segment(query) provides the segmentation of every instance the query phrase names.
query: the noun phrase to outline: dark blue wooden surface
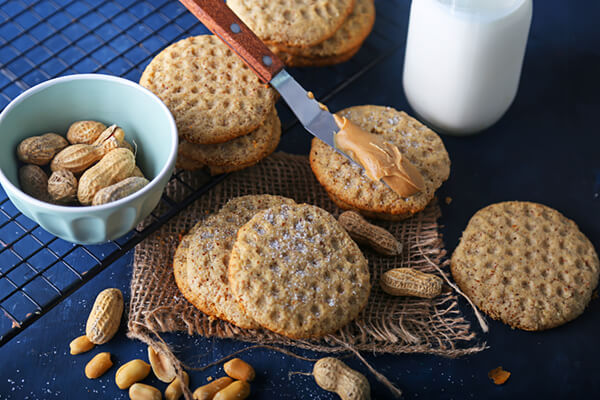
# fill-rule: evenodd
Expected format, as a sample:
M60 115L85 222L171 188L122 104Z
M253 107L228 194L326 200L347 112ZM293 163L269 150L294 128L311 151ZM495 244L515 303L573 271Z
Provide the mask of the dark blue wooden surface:
M596 20L600 14L600 3L592 0L572 2L548 0L534 2L534 18L519 93L513 106L499 123L481 135L465 138L442 137L452 160L452 176L439 192L440 198L453 197L453 203L443 206L444 233L449 252L454 248L470 216L478 209L493 202L513 199L537 201L556 208L577 222L596 247L600 247L600 132L597 124L600 113L600 29ZM439 398L448 399L483 398L597 398L600 391L600 346L597 339L600 322L600 303L596 298L580 318L564 326L546 332L532 333L518 331L490 320L490 334L478 334L490 347L478 354L454 360L424 355L380 356L367 355L367 359L405 391L404 398ZM145 358L146 346L126 338L123 328L115 339L85 355L69 356L69 341L83 332L86 316L96 294L106 287L121 287L127 297L132 263L130 254L118 261L6 345L0 348L0 399L37 399L128 398L114 383L114 368L102 379L90 381L83 376L83 368L91 356L100 351L111 351L118 363L137 357ZM309 371L312 364L266 350L254 350L243 356L257 368L252 399L332 399L336 397L319 389L309 377L298 375L288 378L288 371ZM403 51L401 47L371 71L334 96L327 104L334 110L351 105L373 103L408 109L401 85ZM207 340L182 334L168 336L187 363L196 364L208 362L247 345L232 341ZM299 127L284 138L280 149L304 154L309 149L309 137ZM487 371L500 365L514 374L504 386L494 386L487 377ZM216 367L202 373L191 373L192 387L204 384L208 376L221 376L222 368ZM407 2L396 9L399 32L405 33ZM390 398L389 393L369 374L375 399ZM303 73L303 79L320 74L323 70L316 69ZM465 303L461 301L461 308L473 322L473 317ZM365 371L358 361L350 360L351 366ZM161 388L166 386L154 380L147 380ZM311 352L299 352L312 357Z

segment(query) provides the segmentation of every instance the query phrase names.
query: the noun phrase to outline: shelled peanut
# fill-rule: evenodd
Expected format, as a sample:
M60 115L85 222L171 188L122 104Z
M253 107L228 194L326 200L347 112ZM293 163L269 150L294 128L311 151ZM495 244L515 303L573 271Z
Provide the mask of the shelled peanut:
M188 387L189 385L189 375L183 370L183 384L178 376L168 385L165 391L165 400L178 400L183 394L183 389L182 385Z
M27 138L20 143L17 148L18 159L25 164L19 169L19 179L21 187L26 193L40 200L63 205L94 205L105 204L130 195L144 187L148 182L136 165L135 160L137 149L125 140L125 131L116 125L106 127L103 123L95 121L78 121L71 124L65 138L55 132ZM96 204L93 203L94 196L100 189L119 184L103 193ZM130 177L141 178L120 183ZM101 164L103 168L95 168Z
M199 387L194 391L193 396L194 400L212 400L216 393L217 393L225 388L230 385L234 381L229 377L221 377L205 385Z
M115 375L115 381L117 385L120 389L128 389L132 385L137 382L142 380L147 377L151 370L151 366L147 363L140 359L134 359L123 365L118 369Z
M203 386L199 387L194 391L193 396L194 400L215 400L246 399L250 394L250 385L248 382L255 378L255 372L252 366L239 358L235 358L223 364L223 369L228 376L220 378Z
M129 389L129 396L131 400L161 400L162 396L160 391L156 388L152 386L140 383L134 383Z
M162 353L160 349L157 351L152 347L148 345L148 356L152 370L157 378L161 381L166 383L170 383L174 380L176 376L176 372L175 368L168 358Z
M94 379L98 378L108 371L113 365L110 353L106 352L103 352L98 354L89 361L85 368L85 374L88 379Z
M70 346L70 354L75 355L83 353L88 351L94 348L95 344L90 341L85 335L83 335L78 337L71 341Z
M252 366L242 360L238 358L234 358L223 365L224 370L227 375L234 379L248 381L252 381L255 377L255 372Z

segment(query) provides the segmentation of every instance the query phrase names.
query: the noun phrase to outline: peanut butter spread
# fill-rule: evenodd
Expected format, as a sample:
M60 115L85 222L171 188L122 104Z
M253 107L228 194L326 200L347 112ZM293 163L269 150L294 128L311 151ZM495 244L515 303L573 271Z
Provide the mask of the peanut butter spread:
M408 197L418 193L424 189L424 182L420 173L414 165L402 155L397 146L384 141L381 137L365 131L345 118L334 115L335 122L340 129L335 135L334 139L336 147L348 155L365 169L365 173L369 178L377 181L381 179L395 192L402 197Z

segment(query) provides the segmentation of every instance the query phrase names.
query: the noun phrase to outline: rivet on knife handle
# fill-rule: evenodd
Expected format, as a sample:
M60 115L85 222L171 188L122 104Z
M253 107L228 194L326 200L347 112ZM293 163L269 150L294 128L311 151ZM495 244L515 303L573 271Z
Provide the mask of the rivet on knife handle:
M263 82L267 83L280 71L284 68L283 64L269 49L229 8L223 0L180 0L181 3L193 14L211 31L227 44L258 76Z

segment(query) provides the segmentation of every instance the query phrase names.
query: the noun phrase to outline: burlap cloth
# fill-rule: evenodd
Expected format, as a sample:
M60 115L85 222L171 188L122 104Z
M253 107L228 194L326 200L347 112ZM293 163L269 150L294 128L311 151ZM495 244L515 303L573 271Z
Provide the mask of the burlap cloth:
M293 340L265 330L243 330L223 321L212 319L196 309L180 294L173 277L172 262L174 251L182 235L200 219L217 210L229 199L242 195L267 193L280 195L322 207L336 216L341 212L329 198L312 173L307 157L280 153L276 153L255 166L230 175L137 246L135 252L128 325L130 337L155 345L162 341L156 338L160 332L183 331L208 337L229 338L254 343L292 346L328 353L359 351L378 353L426 353L455 357L483 350L484 345L478 341L469 323L458 308L456 292L449 287L443 294L432 300L404 297L393 297L383 293L378 284L381 274L391 268L410 267L426 272L441 274L449 285L454 286L442 271L449 263L438 228L437 220L441 214L438 204L434 201L422 212L403 222L377 222L396 236L404 246L403 255L395 257L380 256L367 249L363 249L370 266L373 286L367 306L356 320L334 334L318 340ZM177 180L171 180L166 190L167 197L175 201L181 201L205 182L207 178L200 173L180 172ZM171 353L166 344L161 342L165 352ZM141 225L153 222L150 218Z

